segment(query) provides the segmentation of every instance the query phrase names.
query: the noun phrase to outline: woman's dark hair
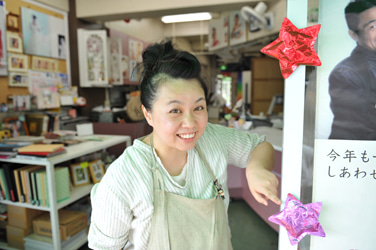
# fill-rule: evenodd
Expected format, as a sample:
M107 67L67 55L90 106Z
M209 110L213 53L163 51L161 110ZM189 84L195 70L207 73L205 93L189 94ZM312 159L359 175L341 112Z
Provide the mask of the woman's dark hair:
M366 10L376 6L376 0L356 0L351 2L346 6L345 11L345 16L348 27L351 30L358 34L359 32L359 26L358 28L359 22L359 14Z
M205 93L205 99L207 96L207 87L201 76L201 65L197 58L189 52L178 50L173 47L172 42L169 40L164 42L154 44L148 47L144 50L142 55L143 61L138 66L140 74L141 102L147 110L151 110L157 94L160 84L173 79L187 79L185 80L197 79Z

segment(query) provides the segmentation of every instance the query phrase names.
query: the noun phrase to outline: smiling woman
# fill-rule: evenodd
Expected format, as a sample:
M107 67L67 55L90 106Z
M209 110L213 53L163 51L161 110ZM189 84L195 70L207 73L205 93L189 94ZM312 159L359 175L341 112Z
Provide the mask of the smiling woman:
M280 204L277 194L278 179L270 172L274 163L274 148L256 134L243 133L234 129L208 123L206 86L201 77L201 66L197 58L188 52L175 49L170 41L150 45L143 53L143 63L139 65L141 74L141 100L143 113L153 132L146 136L135 140L109 168L101 182L93 187L91 194L93 209L88 239L90 248L133 249L232 249L227 214L229 203L229 195L227 185L227 164L245 168L250 190L257 201L266 205L268 200Z

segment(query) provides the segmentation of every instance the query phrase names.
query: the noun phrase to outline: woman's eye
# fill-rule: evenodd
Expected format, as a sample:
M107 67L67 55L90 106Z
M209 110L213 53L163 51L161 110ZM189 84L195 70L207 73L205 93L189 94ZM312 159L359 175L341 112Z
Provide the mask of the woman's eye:
M370 25L370 29L372 29L376 28L376 24L371 26Z
M200 106L195 109L196 111L200 111L204 110L204 107L202 106Z
M181 113L181 111L177 109L174 109L169 112L172 113L176 114Z

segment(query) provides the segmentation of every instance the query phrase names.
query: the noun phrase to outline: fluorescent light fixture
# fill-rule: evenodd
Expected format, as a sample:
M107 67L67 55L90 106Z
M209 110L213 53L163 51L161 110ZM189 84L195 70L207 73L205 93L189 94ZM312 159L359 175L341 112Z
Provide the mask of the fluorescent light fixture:
M212 17L210 13L206 12L202 12L200 13L196 13L186 14L176 15L164 16L161 18L164 23L186 22L195 21L206 20L210 20Z

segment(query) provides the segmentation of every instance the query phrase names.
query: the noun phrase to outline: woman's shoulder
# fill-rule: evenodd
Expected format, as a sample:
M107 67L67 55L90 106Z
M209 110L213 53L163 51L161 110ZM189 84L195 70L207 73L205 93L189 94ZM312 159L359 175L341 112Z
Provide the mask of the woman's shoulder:
M132 189L138 189L143 192L149 192L152 185L151 158L151 154L149 150L147 145L142 142L138 140L135 140L133 145L127 148L108 168L105 175L102 180L115 189L126 190L132 193Z
M220 138L225 135L231 134L237 131L236 130L236 129L218 124L207 123L206 130L205 128L204 136L215 137Z

